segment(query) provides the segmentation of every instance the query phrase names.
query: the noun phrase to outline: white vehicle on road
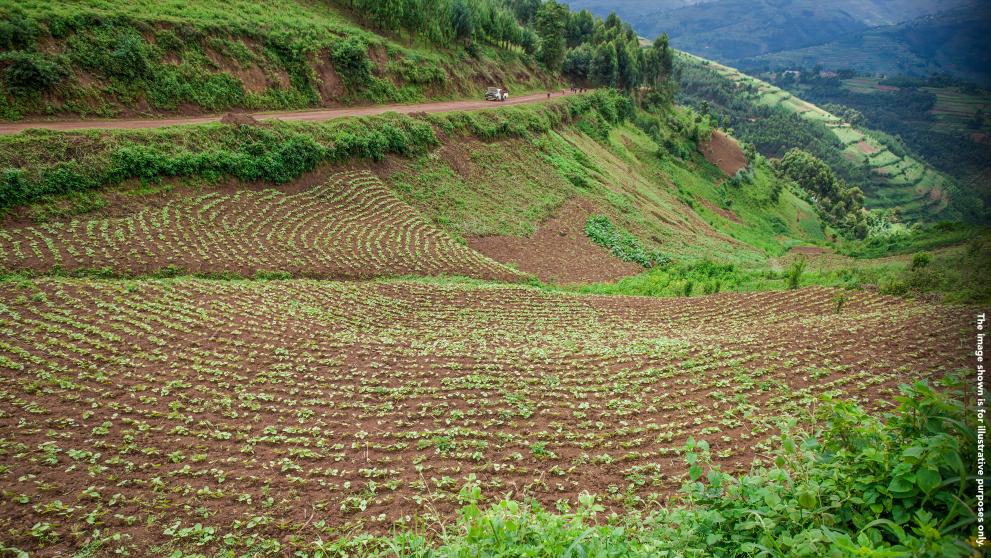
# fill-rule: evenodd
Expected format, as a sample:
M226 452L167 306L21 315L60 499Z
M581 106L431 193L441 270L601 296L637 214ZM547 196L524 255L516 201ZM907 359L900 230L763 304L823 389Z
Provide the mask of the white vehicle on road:
M509 94L507 90L499 88L493 87L488 87L485 94L485 100L492 101L505 101L509 99Z

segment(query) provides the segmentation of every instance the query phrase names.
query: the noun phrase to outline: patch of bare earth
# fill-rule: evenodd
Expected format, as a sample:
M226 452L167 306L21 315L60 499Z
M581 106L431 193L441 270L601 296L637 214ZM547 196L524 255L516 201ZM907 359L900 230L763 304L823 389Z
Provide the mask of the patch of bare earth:
M736 141L718 130L713 132L709 143L702 147L702 152L706 160L715 165L727 175L731 176L735 175L738 171L746 167L747 163L745 156Z
M545 282L571 283L612 281L641 272L643 268L636 264L622 261L605 248L595 244L589 239L584 230L587 219L594 211L590 203L583 200L571 200L564 205L557 215L543 223L535 233L527 238L507 236L490 236L470 238L468 243L471 248L497 261L513 265L521 270L535 275Z
M742 220L733 212L727 209L722 208L714 204L710 201L700 196L695 197L707 208L717 214L731 221L738 223L742 223Z
M220 121L221 123L234 126L256 126L260 124L259 121L249 114L241 113L229 112L222 117Z
M861 141L857 143L858 149L863 153L868 154L872 154L878 151L876 148L865 141Z
M326 58L321 56L317 58L315 66L318 76L318 87L323 106L339 104L346 92L344 85L333 66Z
M791 249L791 252L795 254L809 256L814 256L828 253L832 252L821 247L815 246L796 246Z

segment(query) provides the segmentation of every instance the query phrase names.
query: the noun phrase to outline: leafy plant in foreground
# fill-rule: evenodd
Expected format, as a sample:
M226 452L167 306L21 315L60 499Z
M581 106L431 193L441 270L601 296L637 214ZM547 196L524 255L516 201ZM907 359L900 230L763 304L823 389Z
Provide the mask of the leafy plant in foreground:
M824 430L816 435L784 430L774 466L736 479L712 467L702 483L703 466L695 464L689 473L693 481L684 488L692 507L660 514L668 522L661 528L675 537L684 537L691 525L695 531L682 540L687 544L705 542L710 555L789 556L973 556L974 550L967 542L974 519L967 466L975 458L976 435L960 400L960 385L950 379L951 393L942 393L923 383L902 387L898 411L885 417L884 421L847 402L827 401ZM705 463L709 457L706 444L689 442L686 457L690 463Z
M477 556L482 549L487 556L696 556L811 557L884 556L889 557L974 556L975 550L968 541L975 518L966 464L975 458L975 429L967 422L965 406L958 400L960 384L950 378L947 392L935 390L924 382L902 387L898 410L881 420L851 403L827 400L820 413L826 421L821 431L811 435L794 429L795 420L784 425L772 466L737 478L709 464L709 444L690 438L684 450L690 476L682 491L681 505L662 509L646 518L613 516L597 525L595 512L603 510L592 495L582 493L578 511L559 514L547 511L535 502L519 503L508 498L483 511L477 505L481 492L472 478L460 492L466 503L455 529L447 529L438 548L424 538L405 532L382 544L404 556ZM348 541L339 541L341 551Z

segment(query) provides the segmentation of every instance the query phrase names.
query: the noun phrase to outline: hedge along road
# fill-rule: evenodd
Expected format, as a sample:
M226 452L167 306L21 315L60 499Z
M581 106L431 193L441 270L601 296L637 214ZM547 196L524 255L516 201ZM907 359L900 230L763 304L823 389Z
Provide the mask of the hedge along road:
M237 113L260 120L274 119L288 121L324 121L338 118L373 115L389 112L405 113L465 111L472 111L509 105L526 104L548 100L548 92L517 97L501 102L478 100L444 101L431 103L379 105L349 108L338 108L302 111L264 112L253 112ZM201 124L219 122L226 115L211 115L194 117L93 120L53 121L31 121L0 124L0 135L12 135L30 129L44 129L62 131L93 129L139 129ZM553 98L574 94L566 90L551 92Z

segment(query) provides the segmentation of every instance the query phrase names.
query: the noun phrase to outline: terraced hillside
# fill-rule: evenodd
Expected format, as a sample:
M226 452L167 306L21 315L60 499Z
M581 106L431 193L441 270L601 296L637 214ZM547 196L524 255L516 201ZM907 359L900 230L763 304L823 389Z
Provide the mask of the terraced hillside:
M741 556L773 547L782 555L891 554L904 547L970 558L973 525L962 518L976 505L961 464L976 462L955 372L970 363L974 308L933 301L991 301L984 265L991 257L969 225L896 226L861 208L861 197L808 152L776 164L714 123L711 113L674 105L671 51L662 39L641 50L637 33L615 16L601 21L557 3L490 0L199 1L195 0L0 3L0 117L17 118L185 114L241 109L376 103L376 114L317 111L288 121L219 114L192 126L14 129L0 141L0 556L222 558L675 556ZM457 96L492 83L511 86L519 103L431 104L429 111L382 112L384 102ZM850 135L867 164L878 163L876 199L913 190L895 182L913 163ZM792 107L788 124L816 120L834 144L855 131L810 104L756 90L754 99ZM518 97L520 87L555 84L566 75L594 87L573 94ZM887 255L905 253L857 267L850 255Z
M960 332L967 325L963 314L947 307L913 303L869 293L854 293L837 314L833 290L814 288L788 293L724 294L687 300L563 295L504 285L394 282L142 280L125 282L44 279L0 284L0 424L4 433L0 478L9 497L0 516L5 543L44 556L69 555L97 520L103 538L84 537L102 551L122 548L160 556L183 548L210 555L223 548L236 554L305 548L356 529L380 533L419 519L449 519L456 511L464 479L477 481L486 494L522 493L546 504L576 502L581 491L598 492L609 511L642 510L664 501L684 480L681 450L689 436L709 439L715 461L728 470L746 469L754 459L766 459L776 415L796 414L825 393L883 408L897 385L920 377L933 377L964 363ZM30 526L47 525L37 537Z
M631 235L639 249L686 261L709 257L754 265L797 244L824 239L817 212L793 192L781 189L766 163L754 162L751 181L743 188L730 186L729 177L702 157L692 139L674 127L691 127L691 115L674 109L657 139L615 113L616 95L598 93L557 98L548 103L467 113L380 116L323 123L275 122L254 126L211 125L186 129L42 132L0 138L0 163L22 167L7 173L9 199L35 200L10 209L0 232L5 270L38 272L79 270L133 275L161 272L252 275L259 272L282 272L295 276L344 278L417 274L509 279L523 276L473 251L467 245L532 242L532 257L525 263L507 253L485 252L525 272L563 281L575 264L534 233L578 203L580 210L569 223L573 248L583 253L599 250L584 229L593 216L608 219L619 235ZM630 248L610 244L600 262L626 276L644 267L630 264ZM734 142L722 141L719 149L737 165L747 163ZM661 140L677 147L679 154L662 154ZM278 186L256 180L270 177L287 184Z
M954 132L974 132L976 118L991 111L991 94L987 90L974 92L966 92L958 88L926 88L936 96L936 102L931 112L939 122L935 125L937 129ZM991 126L987 121L976 122L978 128L976 132L986 134Z
M518 279L524 276L494 262L465 247L423 219L413 208L399 200L378 178L366 172L334 173L322 184L291 195L276 189L215 192L175 199L160 207L146 207L127 217L73 220L34 226L15 227L0 231L0 257L7 268L41 272L93 270L111 274L136 275L161 273L236 274L249 276L274 270L298 276L333 278L362 278L395 275L459 275L491 279Z
M807 121L826 126L838 141L842 157L855 168L864 169L869 180L861 185L867 195L867 206L880 209L896 209L905 217L911 219L932 219L958 216L969 210L960 206L966 199L953 181L943 174L908 154L897 154L895 149L858 129L834 115L777 87L728 67L687 54L681 54L689 64L705 66L735 85L736 102L749 102L755 105L782 109Z
M991 109L991 92L985 89L955 85L933 86L922 80L895 80L892 85L886 80L876 77L856 77L842 80L842 88L847 91L861 95L892 94L904 91L932 94L933 101L926 113L913 115L911 122L921 128L970 140L976 143L987 143L988 134L991 133L991 121L984 117Z

